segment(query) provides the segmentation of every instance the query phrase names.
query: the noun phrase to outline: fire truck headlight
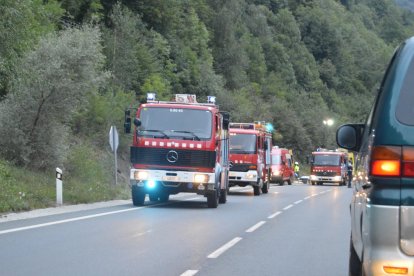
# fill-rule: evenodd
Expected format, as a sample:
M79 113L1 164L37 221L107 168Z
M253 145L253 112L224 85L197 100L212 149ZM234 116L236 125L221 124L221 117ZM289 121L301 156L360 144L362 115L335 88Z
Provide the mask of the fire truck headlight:
M257 177L256 173L247 173L246 176L247 179L255 179Z
M310 175L310 180L313 180L311 181L316 180L317 180L317 179L316 175Z
M209 179L209 175L205 174L198 174L194 175L194 182L199 183L208 183Z
M147 180L149 175L147 171L136 171L135 170L134 175L135 180Z
M271 173L275 176L279 176L280 175L280 171L278 170L276 170Z
M341 181L342 179L342 177L340 176L335 176L334 179L334 181Z
M146 187L149 189L154 189L156 186L156 181L152 180L150 180L146 182Z

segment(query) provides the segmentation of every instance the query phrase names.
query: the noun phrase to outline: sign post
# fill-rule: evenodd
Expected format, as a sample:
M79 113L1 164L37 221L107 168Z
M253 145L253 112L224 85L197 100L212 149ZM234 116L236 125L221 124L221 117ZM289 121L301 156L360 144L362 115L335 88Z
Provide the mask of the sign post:
M117 131L116 126L111 126L111 128L109 134L109 143L113 152L114 152L115 164L115 185L117 185L117 150L119 143L119 136Z
M63 187L62 183L63 175L62 171L60 168L56 168L56 202L57 206L61 206L63 203Z

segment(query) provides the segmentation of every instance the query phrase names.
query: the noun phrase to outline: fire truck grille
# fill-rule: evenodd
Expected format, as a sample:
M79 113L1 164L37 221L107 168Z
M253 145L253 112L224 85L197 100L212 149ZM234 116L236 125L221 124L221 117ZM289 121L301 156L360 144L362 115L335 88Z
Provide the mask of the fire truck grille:
M318 176L327 176L331 177L332 176L336 176L337 174L336 172L332 172L324 171L322 172L316 172L315 175Z
M230 169L230 171L245 172L247 172L249 170L249 166L252 164L239 164L231 162Z
M151 148L135 147L131 147L131 163L149 165L172 166L199 167L215 167L216 155L216 151L187 150L177 149Z

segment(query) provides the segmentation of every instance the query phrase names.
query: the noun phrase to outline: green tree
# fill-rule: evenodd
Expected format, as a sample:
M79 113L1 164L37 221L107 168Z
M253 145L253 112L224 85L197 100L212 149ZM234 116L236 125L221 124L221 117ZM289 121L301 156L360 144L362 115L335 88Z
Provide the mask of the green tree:
M63 12L60 8L55 0L46 1L38 0L0 0L0 91L0 99L8 93L10 89L10 83L14 69L18 59L28 50L35 45L39 37L54 30L59 19Z
M80 29L67 29L58 34L52 33L41 40L38 46L24 56L16 69L16 75L13 81L12 91L0 105L0 123L2 127L0 131L0 152L3 157L16 162L38 168L45 168L51 165L60 165L65 154L67 146L68 125L74 113L86 99L86 95L94 91L102 85L108 75L102 71L104 61L99 30L89 27L84 27Z

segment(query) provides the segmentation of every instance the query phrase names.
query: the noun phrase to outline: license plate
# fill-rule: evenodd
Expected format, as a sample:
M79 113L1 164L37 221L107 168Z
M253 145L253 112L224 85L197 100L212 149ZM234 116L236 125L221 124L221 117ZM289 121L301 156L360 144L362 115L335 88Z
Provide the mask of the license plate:
M179 181L179 177L177 176L164 176L163 179L165 181Z

